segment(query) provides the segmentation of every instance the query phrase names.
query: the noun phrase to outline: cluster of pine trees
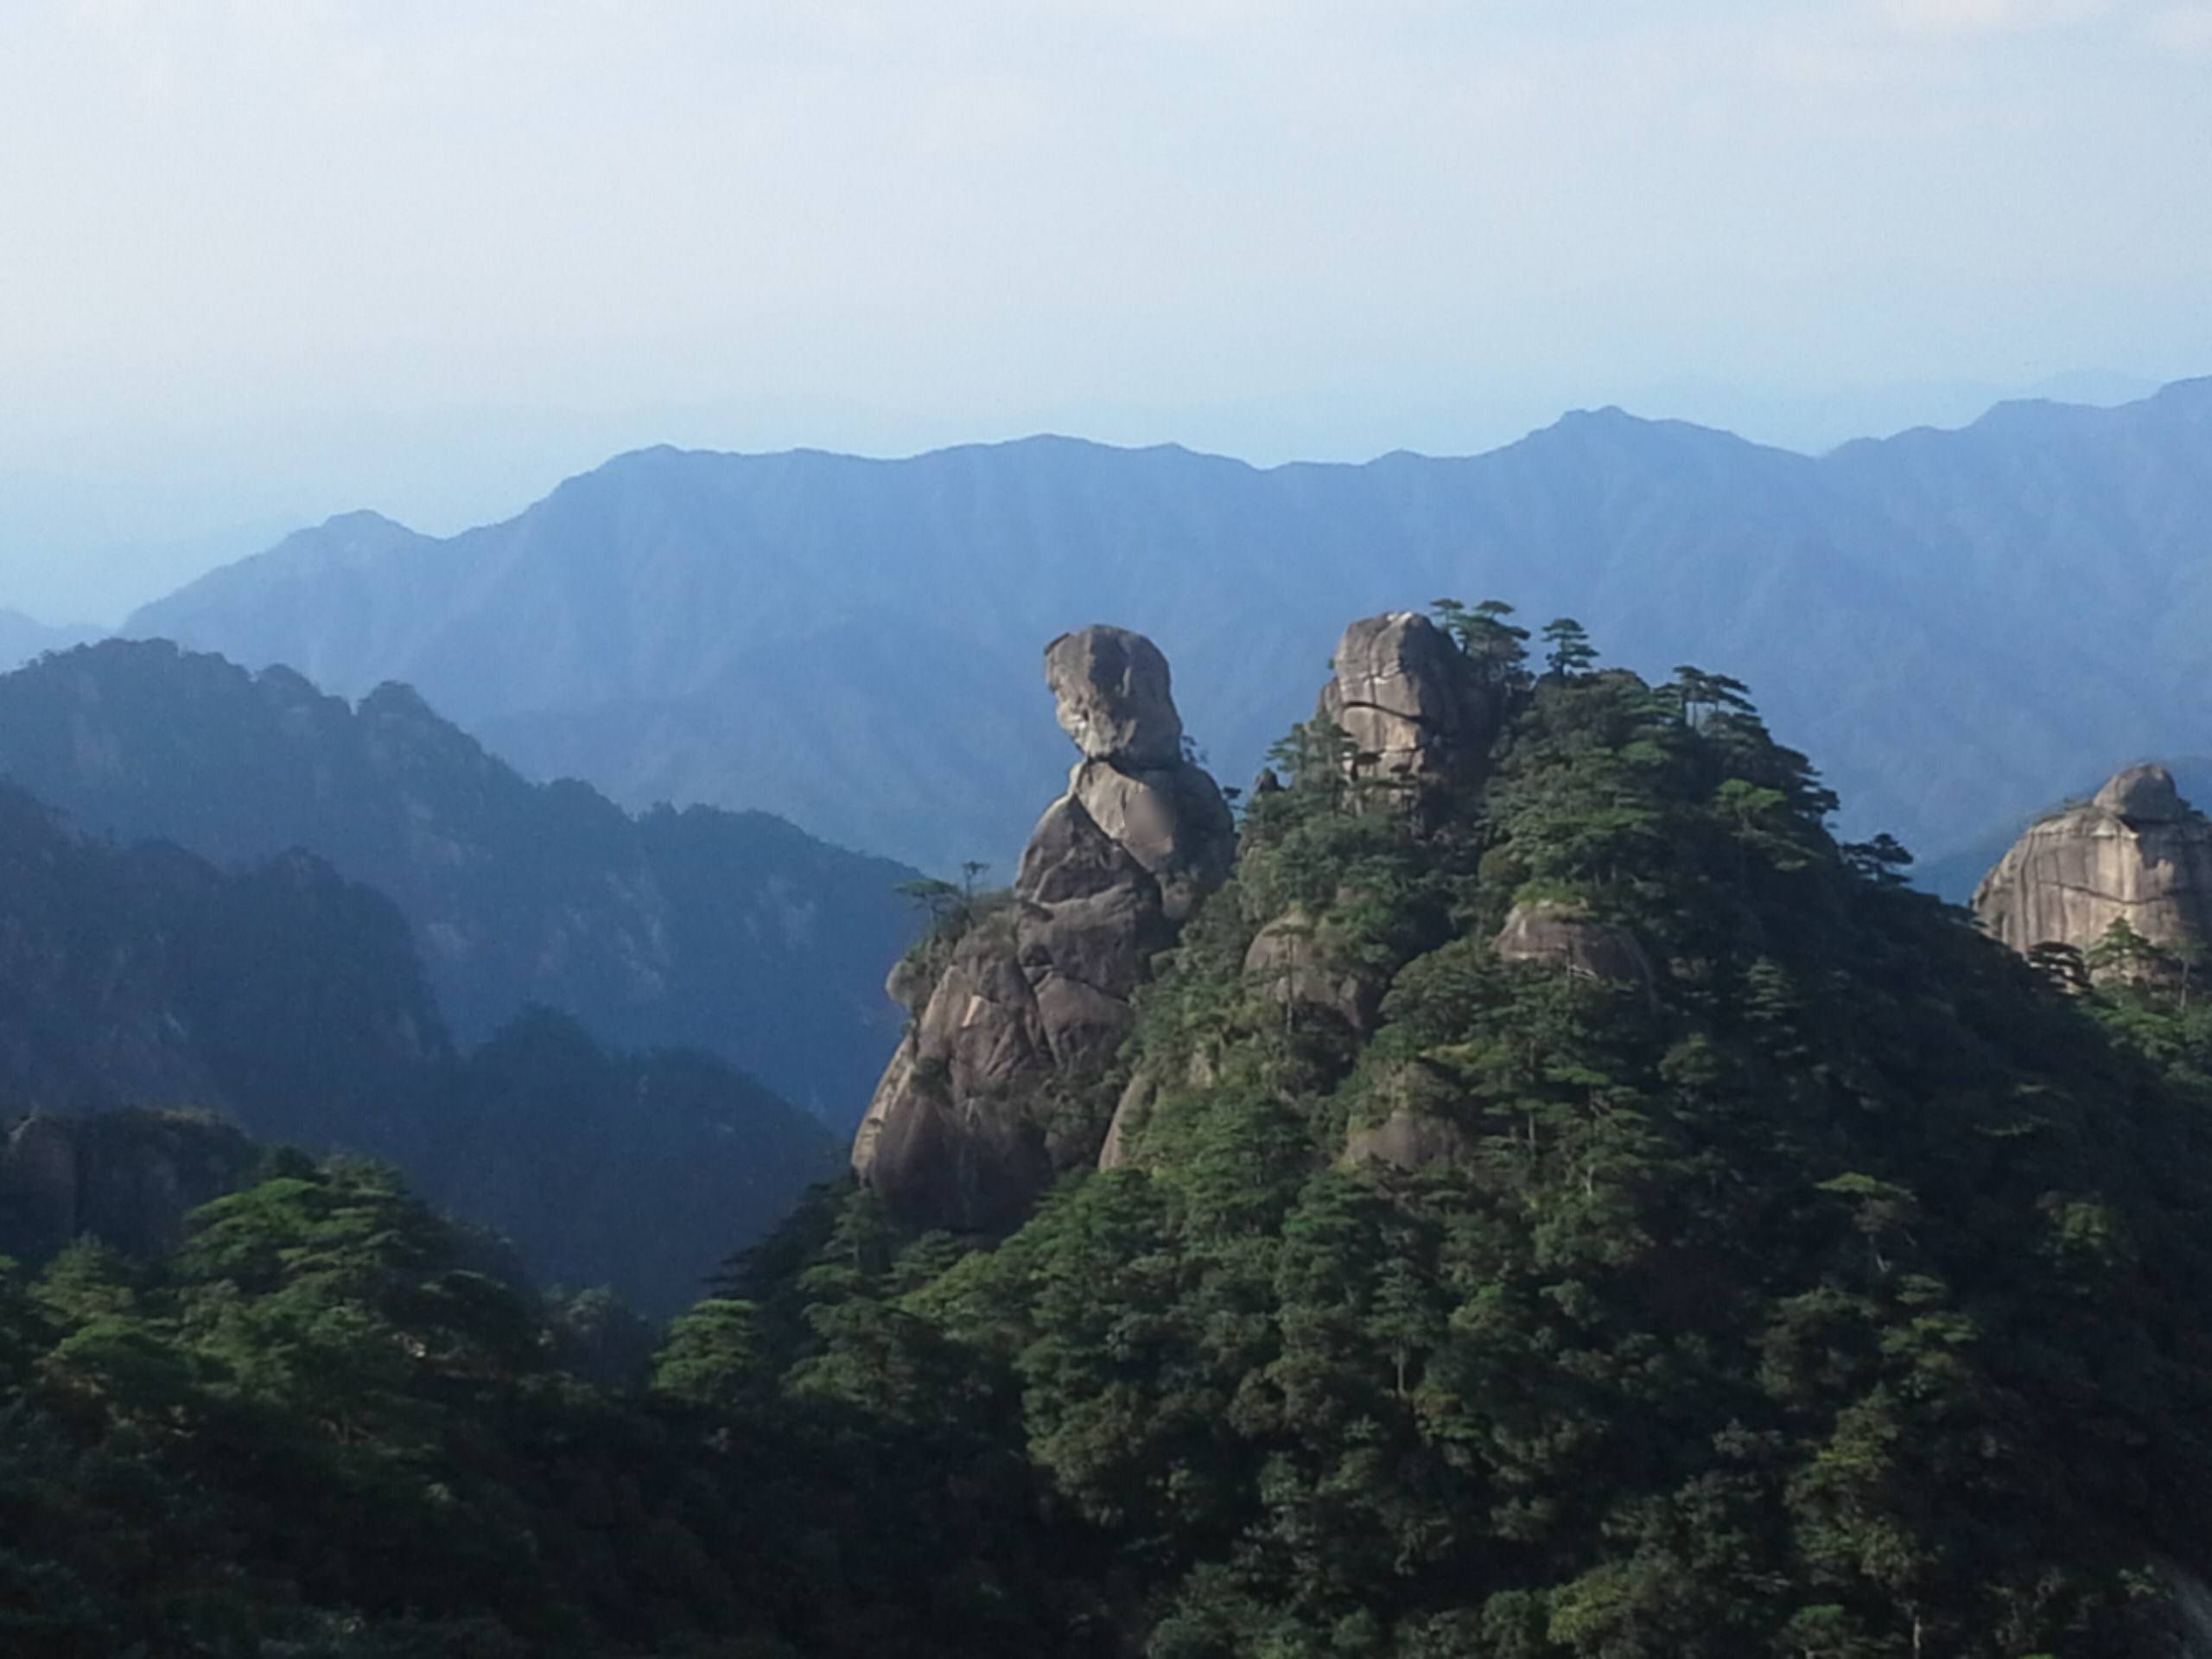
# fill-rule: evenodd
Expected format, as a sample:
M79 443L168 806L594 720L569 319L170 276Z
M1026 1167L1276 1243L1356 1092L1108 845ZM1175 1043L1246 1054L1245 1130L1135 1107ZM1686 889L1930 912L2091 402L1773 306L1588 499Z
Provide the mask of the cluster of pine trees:
M1834 801L1726 677L1685 670L1664 685L1599 668L1579 630L1555 626L1541 669L1496 605L1444 616L1503 713L1496 748L1457 798L1414 803L1346 769L1336 734L1306 728L1284 747L1287 786L1250 798L1236 874L1187 927L1120 1065L1154 1096L1123 1167L1071 1177L1008 1238L914 1235L864 1192L827 1189L646 1351L607 1309L536 1302L376 1170L275 1157L254 1185L200 1213L171 1260L138 1264L80 1246L0 1300L0 1646L32 1654L1111 1655L1168 1659L1858 1659L2137 1656L2174 1649L2171 1579L2205 1565L2212 1421L2212 1017L2150 979L2086 989L2013 957L1897 878L1895 845L1839 846L1823 826ZM1515 906L1544 903L1632 940L1648 970L1608 980L1500 957L1491 944ZM1298 996L1244 965L1260 930L1296 912L1331 995ZM1344 1155L1363 1131L1397 1117L1422 1122L1431 1154L1407 1167Z

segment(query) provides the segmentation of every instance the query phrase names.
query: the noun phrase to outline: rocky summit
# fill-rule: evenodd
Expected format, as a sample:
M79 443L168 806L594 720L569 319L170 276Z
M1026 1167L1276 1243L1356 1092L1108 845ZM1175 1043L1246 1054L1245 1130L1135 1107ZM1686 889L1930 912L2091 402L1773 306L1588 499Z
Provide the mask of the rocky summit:
M1985 930L2023 954L2047 944L2089 950L2121 922L2152 947L2186 954L2212 942L2212 823L2180 796L2171 774L2162 766L2132 766L2112 778L2090 801L2049 815L2031 825L1978 887L1972 905Z
M1332 662L1332 676L1320 694L1319 718L1340 730L1351 750L1346 761L1357 775L1426 785L1459 776L1481 766L1500 721L1495 696L1477 681L1464 654L1429 618L1414 612L1395 612L1363 619L1345 629Z
M853 1146L854 1173L906 1220L961 1230L988 1230L1016 1223L1057 1172L1099 1158L1108 1113L1087 1087L1111 1066L1135 1020L1130 1001L1200 898L1224 880L1235 852L1234 821L1212 777L1185 758L1167 661L1148 639L1120 628L1096 626L1053 640L1044 661L1059 722L1082 753L1064 795L1046 810L1028 842L1010 894L962 899L893 974L888 988L915 1017L877 1089Z

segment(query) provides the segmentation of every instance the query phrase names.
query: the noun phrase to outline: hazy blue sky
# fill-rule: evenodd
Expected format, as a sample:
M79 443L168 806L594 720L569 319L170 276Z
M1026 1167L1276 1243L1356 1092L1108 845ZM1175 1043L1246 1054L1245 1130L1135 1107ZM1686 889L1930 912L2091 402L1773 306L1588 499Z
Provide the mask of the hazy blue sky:
M436 530L505 512L613 450L649 442L897 451L1049 428L1128 442L1173 438L1257 459L1481 448L1574 405L1614 401L1811 445L1869 426L1964 417L1978 399L2086 369L2151 381L2212 371L2212 0L7 0L0 45L0 605L105 613L293 520L366 504Z

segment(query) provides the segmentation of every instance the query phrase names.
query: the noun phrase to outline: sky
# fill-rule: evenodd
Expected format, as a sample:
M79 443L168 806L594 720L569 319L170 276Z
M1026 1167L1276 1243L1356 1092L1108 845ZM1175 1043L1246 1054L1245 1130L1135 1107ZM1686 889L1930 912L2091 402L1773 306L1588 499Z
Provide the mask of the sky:
M892 453L1052 429L1120 442L1179 442L1259 461L1479 450L1586 405L1692 417L1802 448L1923 421L1957 424L1999 396L2050 392L2113 400L2212 366L2212 0L7 0L0 79L0 607L100 621L294 525L363 505L440 533L513 512L568 474L644 443Z

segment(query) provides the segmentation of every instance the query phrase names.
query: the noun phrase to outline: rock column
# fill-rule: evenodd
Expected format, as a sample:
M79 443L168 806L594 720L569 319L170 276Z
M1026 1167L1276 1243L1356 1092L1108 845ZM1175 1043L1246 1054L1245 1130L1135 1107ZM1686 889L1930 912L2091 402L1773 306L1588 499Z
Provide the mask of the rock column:
M1109 1071L1135 1020L1129 1001L1203 896L1225 879L1234 854L1234 822L1213 779L1186 759L1166 658L1147 638L1119 628L1096 626L1052 641L1044 664L1061 725L1081 752L1065 794L1046 810L1024 852L1008 906L973 918L932 984L894 976L917 1019L879 1086L852 1150L855 1173L912 1224L986 1231L1016 1225L1058 1172L1096 1159L1103 1129L1065 1110L1070 1094Z

